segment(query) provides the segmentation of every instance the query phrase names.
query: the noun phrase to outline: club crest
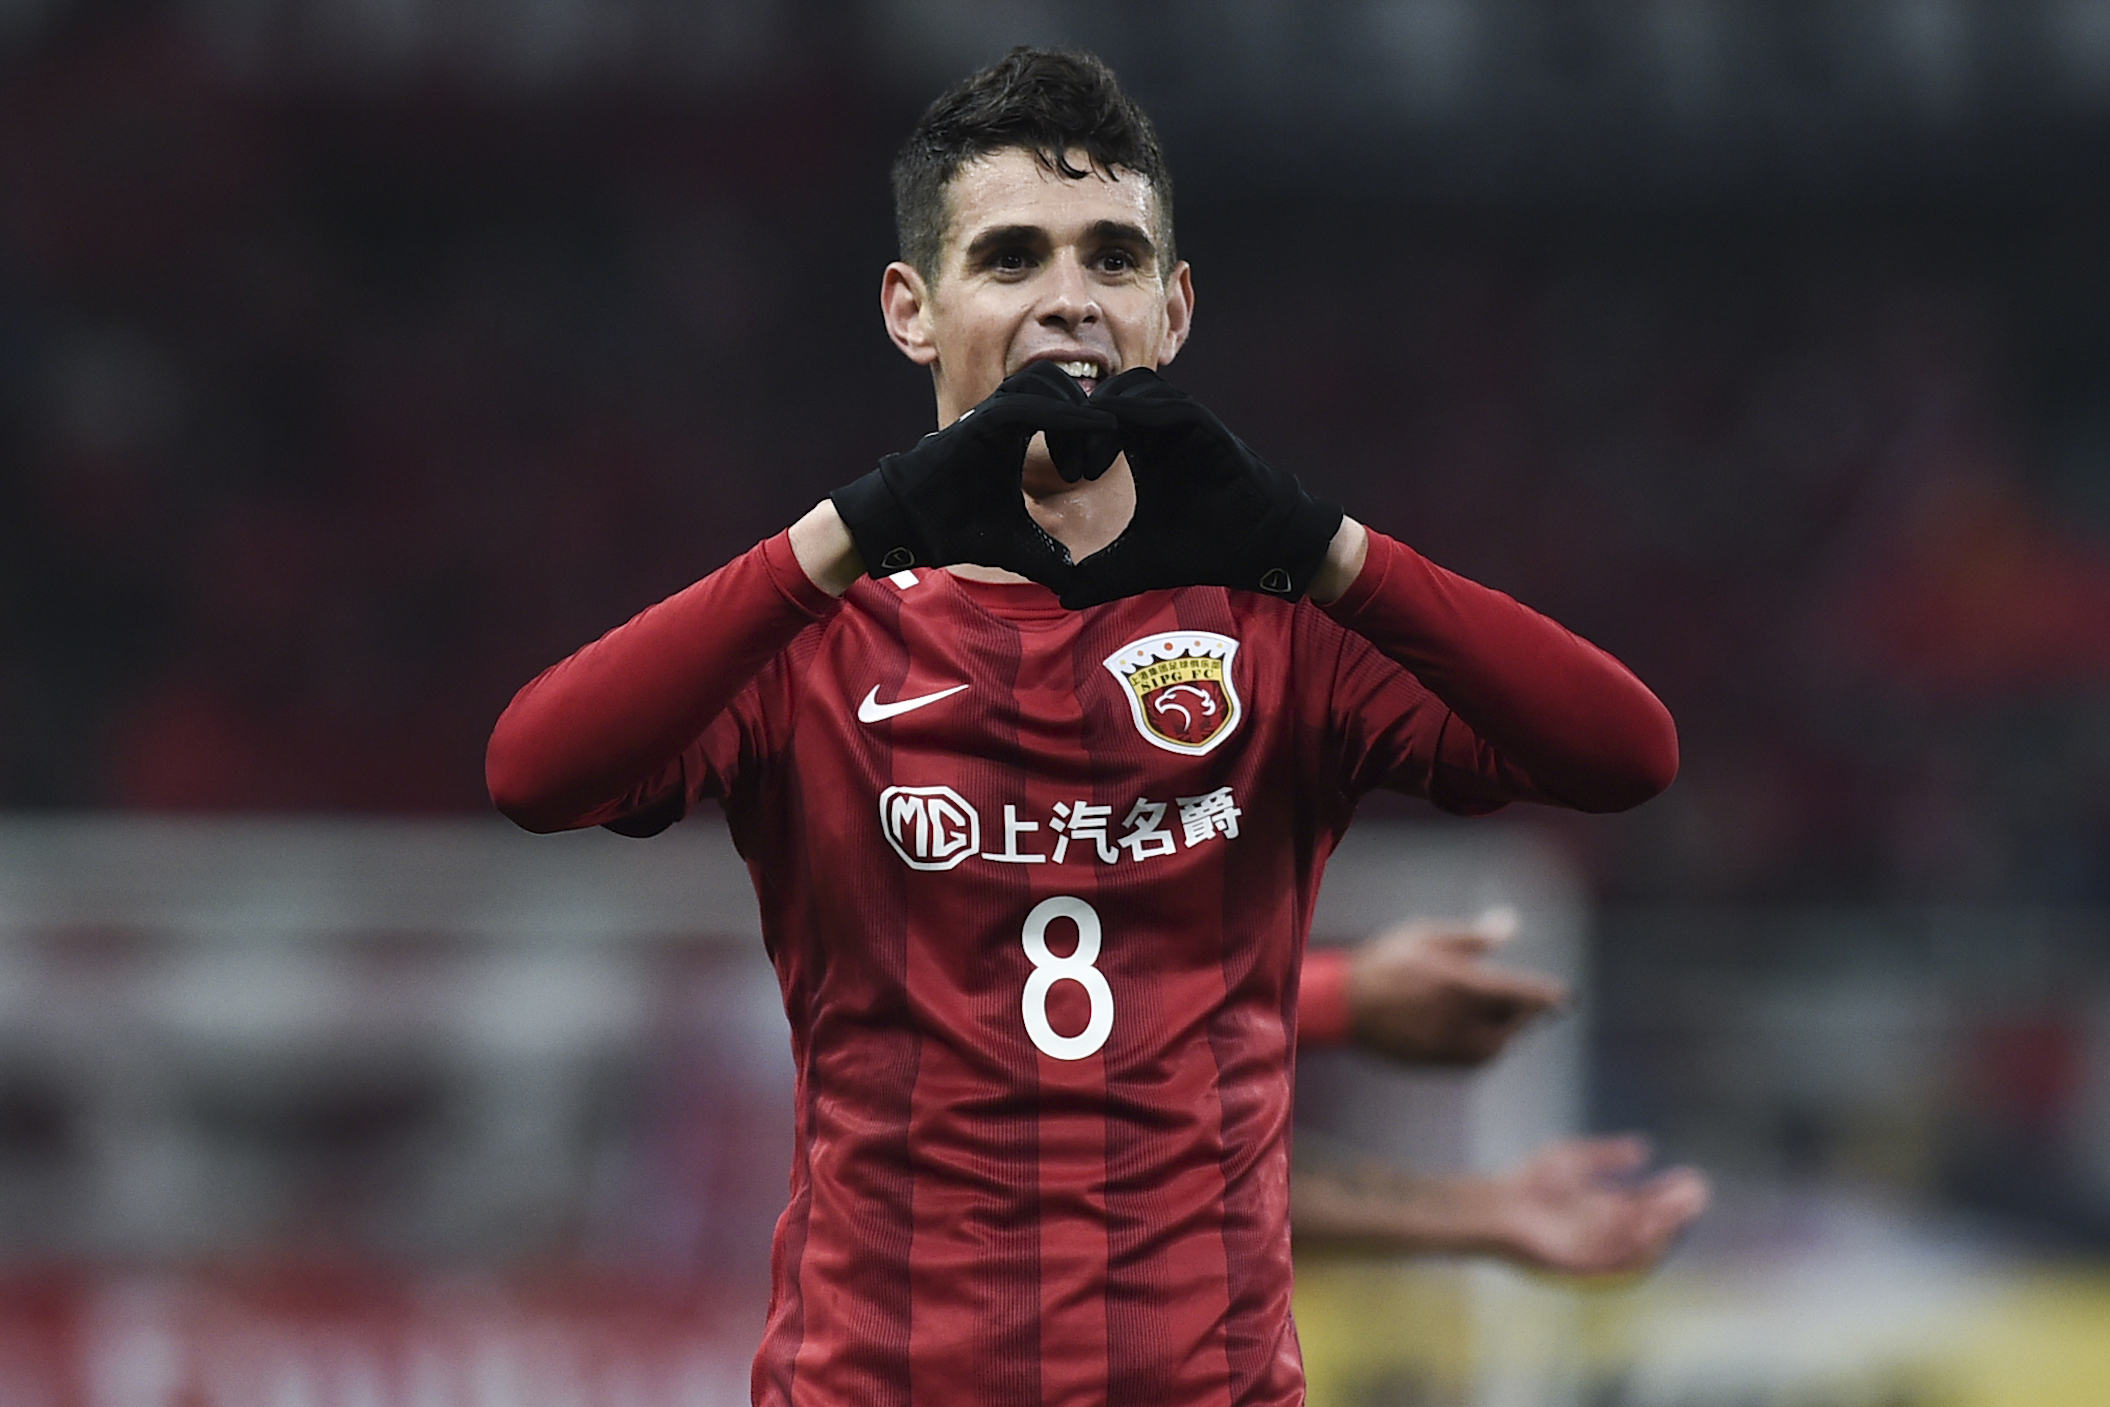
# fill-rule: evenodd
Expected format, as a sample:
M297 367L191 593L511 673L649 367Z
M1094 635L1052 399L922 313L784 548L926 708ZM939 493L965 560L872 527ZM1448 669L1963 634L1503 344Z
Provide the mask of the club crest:
M1138 731L1146 741L1165 750L1190 755L1206 754L1228 737L1241 719L1242 706L1233 681L1232 665L1240 642L1214 632L1183 630L1144 637L1124 646L1104 659L1104 666L1123 686Z

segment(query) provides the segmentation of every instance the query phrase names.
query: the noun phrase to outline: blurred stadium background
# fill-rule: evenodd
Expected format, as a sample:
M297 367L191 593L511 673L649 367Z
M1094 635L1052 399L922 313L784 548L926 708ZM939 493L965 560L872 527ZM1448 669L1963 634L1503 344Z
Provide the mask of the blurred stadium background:
M644 848L601 836L534 842L483 818L481 740L512 689L543 665L780 525L928 424L928 386L883 340L872 295L892 247L884 174L893 145L938 87L1015 42L1074 41L1109 58L1165 128L1201 304L1182 379L1272 458L1440 560L1544 608L1631 662L1679 716L1687 760L1673 792L1629 817L1449 825L1380 801L1410 857L1486 835L1512 886L1559 884L1593 994L1560 1059L1577 1096L1545 1119L1649 1131L1721 1182L1719 1208L1653 1282L1580 1291L1454 1268L1300 1266L1316 1403L1873 1407L2110 1403L2110 182L2110 0L1176 0L1115 10L1010 0L0 0L0 808L0 1401L28 1404L738 1402L761 1307L754 1280L783 1178L782 1032L741 896L709 880L715 819ZM1487 1151L1434 1119L1425 1150L1369 1145L1436 1166ZM1443 903L1400 864L1399 911Z

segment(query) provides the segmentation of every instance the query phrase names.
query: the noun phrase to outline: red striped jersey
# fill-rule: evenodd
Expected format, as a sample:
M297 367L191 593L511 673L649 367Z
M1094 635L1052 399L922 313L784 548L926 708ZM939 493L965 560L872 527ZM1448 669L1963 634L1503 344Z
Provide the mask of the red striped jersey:
M1531 612L1379 539L1372 566L1330 611L1212 587L1165 591L1068 613L1040 586L984 584L933 571L857 583L838 606L807 583L777 538L686 610L703 653L760 660L726 703L715 697L688 744L647 770L637 754L552 821L652 830L704 796L720 797L752 873L791 1028L797 1074L796 1155L773 1255L773 1294L753 1382L758 1404L1269 1404L1301 1401L1302 1374L1290 1312L1288 1138L1299 960L1324 862L1364 790L1388 784L1470 813L1522 796L1591 805L1630 780L1637 745L1592 774L1562 694L1581 660L1595 708L1634 713L1612 731L1645 735L1655 700L1613 661ZM660 668L640 634L685 638L649 612L523 691L493 742L493 793L525 810L502 751L560 753L598 697L619 715L617 675ZM1444 658L1446 592L1467 599L1487 660ZM782 644L754 628L727 647L727 624L777 613ZM1534 676L1553 697L1503 696ZM543 756L546 791L566 771ZM1519 643L1555 658L1518 661Z

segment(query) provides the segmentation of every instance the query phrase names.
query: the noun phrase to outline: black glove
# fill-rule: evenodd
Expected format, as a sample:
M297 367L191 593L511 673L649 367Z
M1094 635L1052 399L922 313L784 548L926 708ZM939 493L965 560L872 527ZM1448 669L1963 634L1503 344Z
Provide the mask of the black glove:
M1090 404L1113 412L1135 482L1136 506L1130 523L1113 543L1079 562L1062 592L1062 605L1076 609L1158 588L1208 584L1261 592L1290 601L1301 597L1318 571L1344 514L1341 506L1311 498L1291 474L1271 468L1202 405L1143 367L1113 377L1093 393Z
M877 468L831 495L870 574L883 575L909 568L971 563L1011 570L1059 591L1067 583L1071 559L1066 549L1031 520L1023 501L1019 474L1032 435L1045 431L1058 469L1067 480L1099 476L1119 453L1112 414L1090 404L1073 379L1049 363L1036 363L1005 380L990 396L907 451L885 457Z

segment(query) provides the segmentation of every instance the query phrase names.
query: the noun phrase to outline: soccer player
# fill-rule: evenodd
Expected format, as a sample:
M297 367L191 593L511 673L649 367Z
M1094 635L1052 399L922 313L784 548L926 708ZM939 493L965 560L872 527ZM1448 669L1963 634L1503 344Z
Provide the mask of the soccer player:
M894 168L902 258L884 271L881 312L896 346L932 374L939 428L760 544L536 677L505 710L490 740L486 777L500 810L533 831L601 825L645 836L717 797L751 871L790 1023L797 1076L796 1149L753 1388L763 1403L1292 1403L1303 1394L1290 1306L1287 1138L1299 959L1325 859L1367 789L1391 786L1468 816L1523 799L1603 812L1635 805L1669 784L1676 736L1662 705L1616 660L1508 597L1460 578L1310 496L1159 375L1190 333L1194 282L1174 251L1170 183L1151 124L1089 56L1021 49L942 95L918 124Z
M1297 1246L1359 1253L1493 1255L1529 1269L1581 1276L1637 1273L1652 1267L1710 1200L1707 1180L1695 1169L1679 1166L1638 1178L1651 1153L1645 1139L1626 1137L1557 1139L1502 1174L1416 1175L1377 1162L1300 1159L1291 1176L1292 1221ZM1513 915L1464 926L1422 922L1404 923L1355 946L1315 949L1306 956L1299 993L1299 1045L1342 1044L1408 1064L1458 1067L1484 1064L1533 1018L1564 1003L1567 989L1552 978L1483 961L1514 924Z

